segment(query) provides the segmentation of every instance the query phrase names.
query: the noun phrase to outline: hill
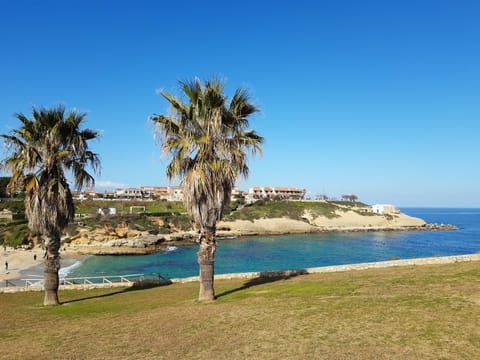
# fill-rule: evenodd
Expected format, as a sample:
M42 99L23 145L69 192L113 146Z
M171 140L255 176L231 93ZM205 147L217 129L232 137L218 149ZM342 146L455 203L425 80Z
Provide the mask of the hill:
M259 201L249 206L241 208L224 217L224 221L218 225L219 230L229 230L238 235L259 234L303 233L329 231L351 231L402 230L421 229L427 226L424 220L406 215L396 209L389 213L382 214L374 213L371 207L363 203L331 201Z

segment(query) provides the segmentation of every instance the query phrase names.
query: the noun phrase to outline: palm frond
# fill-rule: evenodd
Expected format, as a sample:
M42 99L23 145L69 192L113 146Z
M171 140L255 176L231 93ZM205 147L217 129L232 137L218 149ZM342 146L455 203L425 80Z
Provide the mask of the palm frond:
M159 94L169 102L173 111L171 116L154 114L150 119L156 126L157 131L161 134L161 149L170 155L171 159L166 169L167 177L171 179L178 177L182 179L186 204L196 223L200 225L213 224L220 219L224 206L228 203L232 189L238 176L248 176L247 154L261 153L261 145L264 139L253 130L248 130L248 117L260 110L250 100L248 92L241 88L236 90L231 100L224 94L225 81L219 78L209 79L202 84L198 78L180 81L179 84L188 102L184 102L172 94L163 91Z
M9 154L1 163L13 174L9 186L16 186L22 182L26 191L25 205L30 228L42 234L59 234L73 216L73 203L69 186L66 180L66 174L71 172L76 187L81 187L93 184L94 178L86 171L87 167L92 167L96 173L100 164L99 156L88 149L88 141L97 137L99 132L89 129L79 129L86 115L73 110L67 113L64 106L58 106L50 109L42 108L33 108L30 117L22 114L15 115L21 124L17 129L12 130L10 134L1 135L8 144Z

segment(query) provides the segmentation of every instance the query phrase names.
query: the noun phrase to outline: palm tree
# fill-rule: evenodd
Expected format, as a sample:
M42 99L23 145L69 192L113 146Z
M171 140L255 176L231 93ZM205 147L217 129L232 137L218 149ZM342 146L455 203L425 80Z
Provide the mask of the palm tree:
M50 109L34 109L30 118L20 113L14 115L21 123L20 128L12 130L10 134L1 135L6 141L7 147L10 151L9 155L2 161L2 166L13 175L9 184L10 188L21 186L26 190L25 203L25 210L30 230L35 233L41 235L43 247L45 251L44 260L44 286L45 292L44 305L59 305L58 296L60 258L59 251L61 234L68 224L74 217L74 205L66 174L71 174L76 187L80 189L94 184L94 178L85 170L90 165L95 172L100 166L98 155L89 150L87 141L97 138L99 133L95 130L87 129L81 130L80 126L86 115L73 110L66 114L64 106L60 106Z
M150 118L156 124L162 138L161 143L162 150L170 155L171 160L166 169L168 179L177 177L181 178L186 206L199 232L199 247L198 256L200 285L199 300L214 300L214 257L216 249L216 224L221 219L224 207L228 205L236 179L240 176L248 176L247 156L261 151L262 137L249 128L248 117L260 110L251 103L247 90L241 88L237 89L230 101L223 93L225 82L219 79L206 80L203 85L196 77L193 81L179 81L180 87L187 99L186 103L177 97L163 90L159 93L170 103L172 114L168 115L155 115Z

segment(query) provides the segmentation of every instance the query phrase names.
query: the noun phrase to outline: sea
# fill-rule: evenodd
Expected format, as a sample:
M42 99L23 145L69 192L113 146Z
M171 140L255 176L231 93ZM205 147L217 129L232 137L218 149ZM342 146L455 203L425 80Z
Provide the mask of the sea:
M215 274L246 272L301 269L305 268L357 263L438 256L459 255L476 253L480 251L480 208L401 208L403 213L424 219L427 223L448 224L456 225L459 230L425 231L403 231L307 234L297 235L256 236L223 239L219 239L215 262ZM72 277L125 275L142 274L146 276L161 276L165 278L180 278L198 275L197 246L167 246L164 251L147 255L107 256L88 256L81 263L77 262L64 270L64 276Z

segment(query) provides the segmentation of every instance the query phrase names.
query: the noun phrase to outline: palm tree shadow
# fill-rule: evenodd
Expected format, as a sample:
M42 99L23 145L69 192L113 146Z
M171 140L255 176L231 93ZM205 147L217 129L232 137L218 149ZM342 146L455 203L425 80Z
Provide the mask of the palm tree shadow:
M95 295L82 297L80 298L69 300L61 302L62 305L74 303L84 301L94 299L98 299L113 296L123 293L125 293L127 289L124 289L104 294Z
M229 290L217 295L216 298L220 298L240 291L248 289L251 287L283 280L287 280L296 277L296 276L308 274L308 271L304 269L300 269L298 270L277 271L269 272L261 272L258 277L251 279L247 281L240 287L230 290Z
M117 295L134 291L144 290L158 287L165 286L172 284L170 280L161 278L163 279L158 280L154 279L148 279L135 282L132 286L124 288L120 290L115 291L104 294L101 294L83 297L76 299L68 300L60 303L63 304L68 304L94 299L98 299Z

